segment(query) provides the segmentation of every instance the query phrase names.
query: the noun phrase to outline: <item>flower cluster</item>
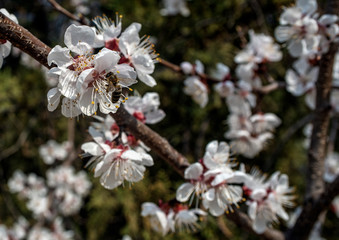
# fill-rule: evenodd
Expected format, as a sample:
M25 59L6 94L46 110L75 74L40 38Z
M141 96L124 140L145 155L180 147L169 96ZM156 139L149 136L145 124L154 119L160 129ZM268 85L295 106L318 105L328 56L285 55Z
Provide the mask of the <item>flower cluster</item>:
M8 240L12 239L14 240L18 240L25 239L25 237L27 233L28 225L29 225L27 221L24 217L19 217L18 219L11 228L6 227L6 225L0 224L0 239Z
M331 42L337 41L339 34L339 28L337 22L339 16L326 14L321 16L317 13L315 13L317 9L317 2L314 0L308 1L296 0L296 5L291 7L285 8L280 17L280 25L276 28L275 33L276 39L280 42L286 42L288 51L291 56L298 58L293 64L292 69L288 69L285 77L288 91L295 96L300 96L307 93L306 102L312 109L315 101L315 83L318 77L319 70L318 63L323 54L327 53Z
M9 55L11 50L11 43L5 39L0 39L0 68L2 67L3 63L3 59ZM5 8L1 8L0 11L3 14L11 20L16 23L18 23L18 21L15 15L9 13Z
M203 216L207 214L200 209L188 209L188 206L175 202L164 203L161 201L159 201L159 205L149 202L142 203L142 210L141 215L144 217L149 217L151 226L153 230L160 233L164 236L170 231L174 233L176 229L180 230L195 231L199 227L198 223L198 215Z
M214 90L222 97L225 98L230 114L227 120L229 129L225 134L225 137L232 140L231 144L233 147L234 151L249 158L255 157L264 147L268 139L274 138L272 132L281 122L279 118L273 113L268 113L258 112L254 114L251 109L257 107L255 91L260 89L263 85L263 81L269 82L274 81L267 73L267 63L281 61L282 55L278 45L274 43L273 38L263 34L255 34L253 30L249 31L250 40L246 47L236 55L234 60L238 65L236 69L236 74L237 80L232 78L229 67L221 63L217 63L217 68L212 73L213 80L217 82L214 86ZM204 73L204 66L198 59L194 65L187 62L180 63L182 72L189 76L184 82L184 92L189 95L202 107L206 106L208 99L208 90L207 80Z
M253 223L252 227L254 231L260 234L264 232L273 223L278 222L278 217L282 218L285 221L289 219L289 216L284 209L284 207L293 207L293 202L294 196L290 194L293 192L293 188L289 187L288 176L279 172L275 172L267 181L264 175L263 177L257 169L253 169L251 173L247 175L247 179L244 183L243 188L244 194L247 198L248 212L249 217L252 219Z
M182 71L187 75L188 75L187 79L184 82L184 93L192 97L195 102L199 104L201 108L205 107L208 102L208 89L207 84L205 79L201 78L201 76L198 76L204 74L204 67L200 60L196 60L195 64L193 66L191 63L187 62L182 62L180 66Z
M275 37L280 42L287 42L287 47L290 54L294 57L306 57L310 59L315 59L328 51L329 45L332 42L338 37L339 29L337 24L338 16L334 15L325 14L319 17L319 14L315 13L317 9L317 0L312 0L308 1L302 0L296 0L296 5L291 7L285 8L280 17L280 26L277 27L275 31Z
M67 156L68 154L69 144L70 146L69 142L65 142L61 144L58 143L54 140L50 140L45 144L40 146L39 149L39 153L43 160L45 164L50 165L54 163L56 159L57 160L61 161L64 160Z
M162 3L163 1L164 8L160 10L160 14L164 16L172 16L176 15L180 13L182 16L186 17L190 15L190 11L187 7L186 4L186 0L163 0Z
M80 209L83 203L82 199L88 195L91 184L87 178L86 172L82 171L75 173L74 167L68 166L61 166L47 171L47 177L46 181L42 178L33 173L26 175L18 170L14 174L8 183L9 188L12 193L16 193L23 199L27 200L26 206L33 213L33 217L37 220L37 224L28 228L28 223L19 219L19 223L15 225L13 230L9 231L8 235L13 237L9 239L62 239L64 240L73 238L73 231L66 231L63 226L61 217L72 215L76 214ZM42 226L41 222L48 222L52 224L45 227ZM44 236L45 238L38 237Z
M8 185L12 193L18 193L20 197L27 200L27 208L32 211L34 215L37 219L41 218L52 219L57 215L67 216L72 215L78 212L82 205L82 199L87 196L91 185L84 170L76 173L73 167L67 166L60 166L53 169L49 169L47 172L47 181L33 173L26 175L20 171L16 171L11 179L9 180Z
M124 131L118 126L110 115L107 115L105 119L100 117L95 117L101 122L93 122L89 128L89 132L95 142L84 143L81 148L85 153L81 156L86 157L90 156L90 161L85 165L94 167L94 177L100 177L100 184L108 189L113 189L121 185L126 181L133 183L142 180L145 170L145 166L153 166L153 158L146 152L150 149L128 132ZM164 118L165 114L159 107L160 103L158 94L154 93L148 93L142 98L137 96L129 98L126 102L126 109L141 122L148 123L156 123L160 121Z
M206 209L214 216L219 216L225 213L233 212L235 206L247 199L248 211L248 215L253 221L253 229L258 233L263 233L270 223L278 221L277 215L285 220L288 220L288 216L283 207L289 207L293 206L292 201L294 197L290 195L293 189L288 186L288 179L287 175L277 172L272 175L270 179L266 180L266 177L261 175L257 169L253 170L251 174L247 174L242 164L239 170L234 170L236 163L231 161L229 147L226 142L221 142L213 141L208 144L203 158L197 162L189 166L185 171L185 177L189 182L182 184L178 189L176 195L176 199L181 202L189 201L191 205L195 195L198 199L202 199L202 206Z
M233 205L236 205L243 200L242 195L242 189L239 185L239 183L243 182L246 175L240 171L233 170L233 168L236 164L231 162L229 148L226 142L211 141L206 147L206 151L203 158L197 162L189 166L185 171L185 177L189 182L182 184L178 189L176 195L176 199L181 202L185 202L189 200L191 205L195 195L198 199L202 198L202 203L205 209L208 209L211 214L215 216L219 216L226 212L233 211Z
M129 86L137 82L136 77L149 86L153 86L157 84L151 75L154 71L154 67L157 57L153 49L153 45L149 42L148 38L139 38L139 32L142 26L138 23L132 23L125 31L121 32L121 16L117 16L116 23L105 17L99 17L94 20L97 29L86 26L77 26L73 24L67 28L64 37L65 48L58 45L52 49L48 56L48 65L55 65L49 72L49 77L57 79L58 83L57 87L50 89L47 95L48 101L48 109L53 112L57 107L61 100L61 96L63 96L61 107L63 115L67 117L74 117L83 114L90 116L96 114L99 106L100 112L106 114L116 112L121 103L128 99L123 92L124 88L132 90ZM99 52L94 55L94 48L100 48Z

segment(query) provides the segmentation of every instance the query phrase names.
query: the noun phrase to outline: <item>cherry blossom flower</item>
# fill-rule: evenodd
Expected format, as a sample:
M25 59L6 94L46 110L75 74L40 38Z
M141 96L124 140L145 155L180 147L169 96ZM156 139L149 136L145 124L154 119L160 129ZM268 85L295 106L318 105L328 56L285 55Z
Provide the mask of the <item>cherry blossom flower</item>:
M113 85L119 84L117 85L128 88L127 87L137 82L135 79L136 75L134 69L126 64L118 64L120 57L118 53L105 48L104 48L93 58L93 67L85 70L81 73L77 82L77 88L81 95L79 101L79 105L82 112L83 113L90 116L96 113L98 104L102 113L107 114L111 112L116 112L121 102L120 98L117 102L113 102L112 97L113 92L116 91L117 86L114 86L114 89L110 89L111 81L107 76L108 73L114 74L114 81L119 81Z
M184 89L185 94L192 96L193 100L200 105L201 108L205 107L207 105L208 101L208 97L207 90L208 92L206 85L200 81L199 77L193 76L189 77L184 81L185 86Z
M150 74L152 74L155 68L154 63L158 61L158 56L153 49L154 45L149 41L149 37L143 38L139 38L139 32L141 28L141 24L137 23L133 23L122 33L119 39L119 48L124 57L122 58L120 62L130 64L135 68L138 78L147 85L151 87L155 86L156 82Z
M270 178L270 179L264 182L265 177L259 175L257 171L254 171L254 174L248 176L248 180L244 182L243 188L245 193L248 197L247 203L248 207L248 216L252 219L253 223L253 230L259 234L263 233L270 225L273 222L278 222L278 216L284 220L288 220L290 218L283 207L293 207L293 202L291 201L295 198L291 195L293 188L288 187L288 176L279 172L275 172Z
M205 180L203 173L203 165L198 162L193 164L192 164L187 168L185 170L185 179L190 180L190 182L182 184L177 190L176 195L176 199L181 202L187 202L191 195L192 197L190 201L190 205L192 203L194 195L198 197L202 196L208 189L208 186Z
M4 39L0 39L0 68L2 67L3 63L3 59L9 55L11 50L11 46L12 44L8 41ZM18 21L15 15L9 13L5 8L1 8L0 11L3 14L11 20L16 23L18 23Z
M292 94L295 96L299 96L303 94L313 88L318 77L319 67L311 67L308 62L306 58L301 58L293 64L293 66L296 71L289 69L287 70L286 74L287 90Z
M124 183L125 180L131 183L140 181L143 177L144 173L146 169L145 166L153 166L153 159L148 153L133 150L127 145L119 144L113 141L109 141L105 139L103 134L91 127L90 126L89 131L95 141L83 144L81 148L86 152L81 156L92 156L86 166L94 165L94 177L100 177L100 181L101 185L108 189L113 189Z
M142 204L142 210L141 215L144 217L149 217L152 229L157 232L162 233L163 237L169 232L175 232L177 228L180 231L184 230L191 231L196 231L199 226L197 222L198 220L198 215L203 216L207 214L200 209L190 209L185 205L178 203L164 203L161 201L159 201L159 206L151 202L147 202Z
M153 203L147 202L142 204L142 209L141 216L145 217L149 217L152 229L157 232L161 233L164 237L171 229L174 229L173 220L173 212L169 212L167 215L159 206Z
M58 88L61 94L67 98L72 99L72 100L76 99L79 93L76 87L79 75L86 69L93 67L93 63L94 57L91 53L92 53L92 46L94 43L95 37L95 33L93 29L87 26L77 26L73 24L66 29L64 37L64 42L67 48L64 48L58 45L53 48L50 52L48 56L48 63L50 66L53 62L58 67L54 67L50 70L50 74L59 75L59 83ZM74 56L70 55L73 51Z
M39 152L40 156L43 158L44 163L49 165L54 163L56 159L57 160L61 161L63 160L67 157L68 153L68 149L69 143L67 142L62 143L64 144L59 144L54 140L50 140L45 144L40 146L39 148Z
M139 121L149 124L153 124L157 123L162 120L165 116L165 112L163 110L159 109L158 109L160 105L160 99L158 93L152 92L150 92L145 94L142 98L137 96L131 96L126 102L125 107L128 112L132 115L136 117Z
M315 47L314 45L318 43L316 35L318 31L318 26L316 20L310 17L310 13L314 12L317 6L315 1L311 1L307 4L306 1L297 1L297 6L295 7L286 8L283 13L280 17L280 22L281 26L278 26L275 31L275 36L279 42L288 42L288 49L290 54L294 57L298 57L303 55L307 55L309 51Z
M217 66L216 70L212 72L212 76L216 79L220 81L220 82L214 85L214 90L222 97L226 97L234 92L234 85L232 81L230 81L230 71L229 67L221 63L218 63Z

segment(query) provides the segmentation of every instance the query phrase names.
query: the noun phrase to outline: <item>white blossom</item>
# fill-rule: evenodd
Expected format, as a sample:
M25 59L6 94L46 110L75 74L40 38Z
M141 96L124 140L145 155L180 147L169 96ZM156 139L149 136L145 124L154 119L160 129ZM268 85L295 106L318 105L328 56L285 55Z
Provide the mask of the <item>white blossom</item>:
M2 67L3 63L3 59L9 55L11 50L11 43L5 39L0 39L0 68ZM14 22L18 24L18 21L15 15L14 14L10 14L5 8L1 8L0 11L3 14L7 17Z
M186 4L186 0L163 0L162 3L163 1L164 8L160 10L160 14L164 16L173 16L179 14L180 14L185 17L187 17L190 15L190 11L187 7Z
M184 81L185 86L184 89L185 94L192 96L193 100L200 105L201 108L205 107L208 101L208 97L207 90L208 92L206 85L200 81L199 77L193 76L189 77Z

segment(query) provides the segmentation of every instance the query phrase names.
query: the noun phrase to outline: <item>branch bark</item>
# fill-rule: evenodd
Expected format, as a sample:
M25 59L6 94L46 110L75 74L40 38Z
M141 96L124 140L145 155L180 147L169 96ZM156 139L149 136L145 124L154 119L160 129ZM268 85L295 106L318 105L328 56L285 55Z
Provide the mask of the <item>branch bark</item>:
M0 12L0 39L4 39L8 40L16 47L28 54L35 59L40 63L46 67L50 68L48 65L47 58L48 54L51 49L23 27L15 23Z

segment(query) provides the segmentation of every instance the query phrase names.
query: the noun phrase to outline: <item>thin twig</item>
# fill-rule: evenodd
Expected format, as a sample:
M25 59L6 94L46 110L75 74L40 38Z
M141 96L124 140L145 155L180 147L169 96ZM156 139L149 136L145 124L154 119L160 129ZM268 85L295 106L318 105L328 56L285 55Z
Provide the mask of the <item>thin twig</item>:
M73 20L78 22L83 25L88 25L88 21L83 17L78 17L73 14L64 8L54 0L48 0L48 1L54 8L55 9L69 18Z

